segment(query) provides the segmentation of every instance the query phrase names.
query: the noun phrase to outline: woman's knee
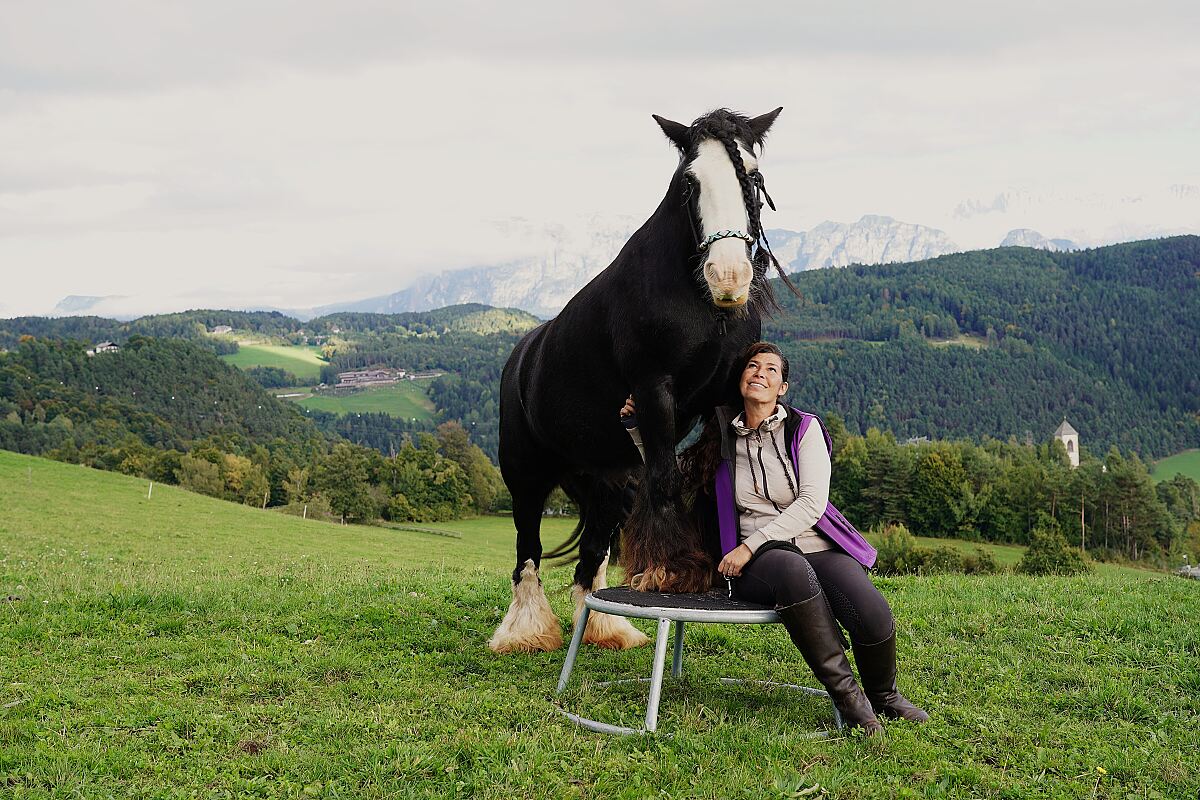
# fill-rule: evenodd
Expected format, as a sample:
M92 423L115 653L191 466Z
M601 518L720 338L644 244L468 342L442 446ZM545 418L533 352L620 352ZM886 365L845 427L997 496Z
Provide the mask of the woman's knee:
M764 559L769 557L770 581L775 588L776 604L783 607L806 601L820 593L820 584L814 571L805 557L792 551L779 549L763 555Z
M856 626L857 630L851 630L851 637L854 641L866 644L872 644L884 641L893 634L895 627L893 615L889 603L872 583L869 589L854 593L853 603L855 607Z

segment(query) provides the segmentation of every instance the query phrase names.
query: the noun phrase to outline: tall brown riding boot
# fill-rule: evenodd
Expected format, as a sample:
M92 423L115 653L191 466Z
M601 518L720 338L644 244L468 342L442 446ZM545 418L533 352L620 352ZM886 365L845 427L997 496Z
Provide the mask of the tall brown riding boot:
M928 720L929 715L898 692L897 685L896 637L894 626L891 636L881 642L871 645L852 644L863 688L875 712L891 719L903 719L919 723Z
M822 593L808 600L776 610L792 640L817 678L827 691L848 726L862 728L868 736L882 731L882 727L865 695L856 682L841 644L835 622Z

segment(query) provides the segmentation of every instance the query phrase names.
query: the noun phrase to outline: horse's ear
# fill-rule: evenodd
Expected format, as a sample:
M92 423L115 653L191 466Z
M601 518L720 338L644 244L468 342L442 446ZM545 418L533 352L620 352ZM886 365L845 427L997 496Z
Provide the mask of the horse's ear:
M652 115L666 136L682 151L686 151L689 147L689 143L687 134L688 130L688 126L670 120L656 115Z
M757 139L761 142L777 117L784 108L780 107L779 108L751 120L749 124Z

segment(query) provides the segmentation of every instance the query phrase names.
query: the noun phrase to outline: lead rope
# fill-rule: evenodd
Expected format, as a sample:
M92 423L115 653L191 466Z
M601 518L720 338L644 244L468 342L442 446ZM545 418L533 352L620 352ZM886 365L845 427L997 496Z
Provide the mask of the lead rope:
M754 470L754 462L751 453L749 438L748 433L744 438L746 446L747 461L752 475L754 494L760 494L760 489L757 478L757 474Z
M785 461L782 456L777 443L774 428L771 432L771 438L774 450L782 467L790 489L794 497L798 497L798 493L791 474Z
M755 269L761 275L765 275L771 264L775 266L778 275L795 296L800 296L800 292L792 283L772 251L760 218L757 221L756 241L757 249L755 256ZM755 200L761 206L762 201L760 197L765 199L767 205L775 212L776 207L765 187L765 178L760 170L748 176L755 189Z
M759 457L759 465L763 475L763 493L765 497L771 504L777 513L782 512L779 506L769 494L768 478L762 456L761 433L759 433L759 447L758 451ZM753 472L753 465L751 465L752 470Z

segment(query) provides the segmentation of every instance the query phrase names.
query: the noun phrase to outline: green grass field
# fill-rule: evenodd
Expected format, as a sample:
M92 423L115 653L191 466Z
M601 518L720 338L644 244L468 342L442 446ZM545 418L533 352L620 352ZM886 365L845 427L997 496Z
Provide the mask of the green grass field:
M808 672L779 626L694 626L685 655L684 678L665 687L659 737L618 738L584 732L557 713L553 689L564 653L495 657L484 644L508 605L513 536L509 519L489 518L438 524L463 536L333 525L246 508L159 485L147 500L147 481L0 451L0 599L0 723L0 798L196 797L959 798L1195 798L1200 787L1200 672L1199 583L1119 568L1080 578L946 576L878 579L900 622L901 688L934 715L928 725L888 724L884 738L809 741L802 735L828 722L827 704L754 687L720 685L719 675L809 681ZM644 686L596 687L597 679L648 674L650 649L619 652L583 651L563 703L577 711L630 725L644 708ZM549 599L566 625L570 612L570 565L544 572ZM546 520L546 546L562 540L573 520Z
M300 405L314 409L342 414L353 413L381 412L407 419L429 420L433 418L434 406L427 394L428 380L411 381L403 380L394 385L368 388L349 394L336 395L326 392L296 399Z
M239 352L221 357L226 362L243 369L254 366L278 367L293 373L300 379L307 382L315 383L319 380L321 367L327 363L320 358L321 348L312 346L289 346L262 344L239 344Z
M1194 449L1179 453L1154 463L1151 473L1152 477L1155 481L1168 480L1177 474L1183 474L1195 480L1200 482L1200 449Z

